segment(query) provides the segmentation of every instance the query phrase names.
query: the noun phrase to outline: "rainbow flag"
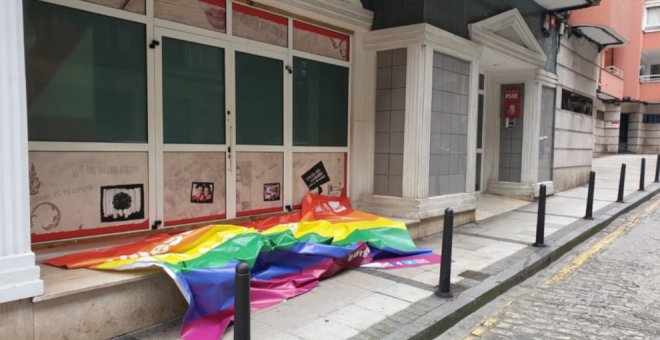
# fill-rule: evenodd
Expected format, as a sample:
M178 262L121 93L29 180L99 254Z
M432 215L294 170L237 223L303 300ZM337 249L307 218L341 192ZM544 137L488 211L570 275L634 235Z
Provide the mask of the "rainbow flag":
M136 243L108 249L78 253L48 260L48 264L70 268L83 267L108 270L127 270L158 266L172 277L189 304L181 332L183 339L216 339L221 337L233 317L235 267L241 261L247 261L251 267L251 309L258 310L307 292L314 288L320 279L329 277L342 270L356 267L379 259L396 258L429 257L431 250L416 249L403 223L351 209L348 199L309 194L304 197L302 211L241 225L212 225L175 234L158 234Z

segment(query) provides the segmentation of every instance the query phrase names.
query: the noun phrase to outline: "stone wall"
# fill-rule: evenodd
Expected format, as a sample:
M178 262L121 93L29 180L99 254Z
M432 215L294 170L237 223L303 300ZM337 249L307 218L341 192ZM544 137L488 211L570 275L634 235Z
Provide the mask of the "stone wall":
M561 109L561 103L562 91L567 90L591 98L596 103L596 93L598 81L598 48L586 39L573 36L571 37L564 37L561 41L560 51L557 57L557 68L558 82L556 106L554 155L553 168L553 181L557 192L587 183L593 157L595 137L594 132L594 121L597 109L593 106L592 115L588 115Z

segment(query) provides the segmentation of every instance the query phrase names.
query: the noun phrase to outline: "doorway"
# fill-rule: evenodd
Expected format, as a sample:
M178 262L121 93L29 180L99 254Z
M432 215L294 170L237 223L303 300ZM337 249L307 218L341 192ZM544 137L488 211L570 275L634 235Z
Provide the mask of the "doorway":
M628 150L628 142L629 120L629 114L621 114L620 120L619 133L619 140L618 153L626 153Z

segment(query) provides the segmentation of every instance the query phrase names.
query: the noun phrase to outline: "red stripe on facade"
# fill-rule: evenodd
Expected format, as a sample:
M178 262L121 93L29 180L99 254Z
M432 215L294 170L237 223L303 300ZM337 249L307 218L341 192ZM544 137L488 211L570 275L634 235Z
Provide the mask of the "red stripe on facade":
M261 209L249 210L235 213L238 218L239 217L254 215L263 214L268 213L279 212L283 211L282 207L277 207L273 208L267 208Z
M221 220L226 218L226 214L218 214L220 215L215 215L200 217L191 218L175 220L165 221L165 226L169 226L187 224L195 223L206 222L217 220Z
M198 0L201 2L224 8L226 8L226 1L224 0Z
M348 42L349 36L317 26L298 21L294 21L293 25L295 29L300 29L333 38L339 39Z
M253 16L282 25L288 25L288 18L280 16L270 13L266 12L250 7L238 4L239 3L233 3L232 9L237 12Z
M104 234L123 232L142 230L149 230L149 221L147 220L140 223L109 227L94 228L85 230L79 230L67 231L44 234L31 234L31 242L42 242L59 240L90 236L94 236Z

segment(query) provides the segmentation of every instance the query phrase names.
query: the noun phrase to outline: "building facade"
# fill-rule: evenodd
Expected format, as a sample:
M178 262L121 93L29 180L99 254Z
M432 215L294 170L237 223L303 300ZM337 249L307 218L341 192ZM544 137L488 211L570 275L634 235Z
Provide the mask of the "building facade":
M475 220L476 198L482 192L533 200L541 183L547 185L550 193L584 183L590 169L595 135L600 46L585 34L569 34L567 10L594 5L590 0L565 1L560 8L552 1L440 1L242 0L12 0L3 2L0 48L6 55L0 63L0 87L8 100L1 100L0 113L7 122L0 137L3 163L0 167L5 213L0 225L0 278L0 303L39 295L43 288L30 245L128 233L151 233L186 226L296 210L305 192L347 196L362 210L406 220L415 239L441 230L439 220L448 206L454 209L458 225Z
M623 152L642 153L658 153L660 149L660 128L658 124L660 120L660 88L658 84L660 80L660 29L660 2L649 0L636 0L625 2L609 1L603 0L600 6L576 11L571 17L570 22L575 26L586 25L602 28L601 32L592 32L592 40L608 39L602 32L609 32L611 36L619 36L626 44L614 44L614 47L605 47L600 60L600 68L598 104L599 119L596 123L594 132L595 140L594 152L598 154Z

